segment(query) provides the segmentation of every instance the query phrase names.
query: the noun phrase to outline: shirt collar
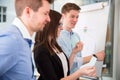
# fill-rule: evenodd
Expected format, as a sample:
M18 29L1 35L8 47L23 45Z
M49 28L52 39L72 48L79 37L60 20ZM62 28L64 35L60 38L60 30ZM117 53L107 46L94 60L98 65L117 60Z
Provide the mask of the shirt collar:
M12 24L15 25L16 25L16 26L20 31L23 37L24 38L32 40L33 44L34 42L34 40L30 35L27 29L20 19L16 17L13 22Z
M67 33L69 35L73 35L75 33L72 31L70 32L66 30L63 30L63 32Z

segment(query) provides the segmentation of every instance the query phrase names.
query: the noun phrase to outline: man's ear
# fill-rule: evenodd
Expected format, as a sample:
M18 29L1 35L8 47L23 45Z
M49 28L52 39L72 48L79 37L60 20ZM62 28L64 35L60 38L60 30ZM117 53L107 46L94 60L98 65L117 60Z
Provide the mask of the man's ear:
M27 17L31 17L33 13L33 10L31 8L27 7L26 7L24 11L24 13L25 13Z

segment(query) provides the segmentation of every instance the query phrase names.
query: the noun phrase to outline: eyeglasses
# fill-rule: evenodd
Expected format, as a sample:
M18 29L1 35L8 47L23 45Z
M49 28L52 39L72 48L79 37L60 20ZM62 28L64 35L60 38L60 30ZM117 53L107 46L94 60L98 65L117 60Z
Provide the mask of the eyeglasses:
M61 22L57 25L61 27L62 25L63 27L63 22L62 24Z

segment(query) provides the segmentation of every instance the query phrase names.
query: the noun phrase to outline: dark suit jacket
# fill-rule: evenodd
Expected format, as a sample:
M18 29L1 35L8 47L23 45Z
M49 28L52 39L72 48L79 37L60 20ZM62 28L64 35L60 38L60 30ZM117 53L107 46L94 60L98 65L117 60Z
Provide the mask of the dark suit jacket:
M43 46L39 46L39 47L35 49L34 53L34 57L37 69L40 74L40 76L38 80L59 80L64 77L64 74L61 60L60 59L55 53L55 55L51 55L47 48ZM70 72L69 71L69 62L68 65L68 76ZM68 58L66 57L67 58L67 62L68 62Z

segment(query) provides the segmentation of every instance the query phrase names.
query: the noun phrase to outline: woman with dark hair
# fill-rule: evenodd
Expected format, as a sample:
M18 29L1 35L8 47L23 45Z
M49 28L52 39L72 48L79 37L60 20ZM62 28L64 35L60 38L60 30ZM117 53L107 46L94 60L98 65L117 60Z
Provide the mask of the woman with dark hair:
M81 75L94 76L96 75L95 71L95 67L85 67L80 69L73 73L74 74L69 75L70 73L70 65L72 62L74 58L74 56L71 56L68 61L68 59L66 55L64 53L61 48L58 44L56 40L59 35L61 30L62 30L62 15L59 13L55 11L51 10L50 13L50 19L51 19L50 23L49 23L44 27L43 31L41 31L37 32L35 39L36 43L35 41L34 52L34 57L37 69L40 74L40 76L38 80L75 80L81 76ZM75 48L71 54L75 55L80 49L78 43Z

